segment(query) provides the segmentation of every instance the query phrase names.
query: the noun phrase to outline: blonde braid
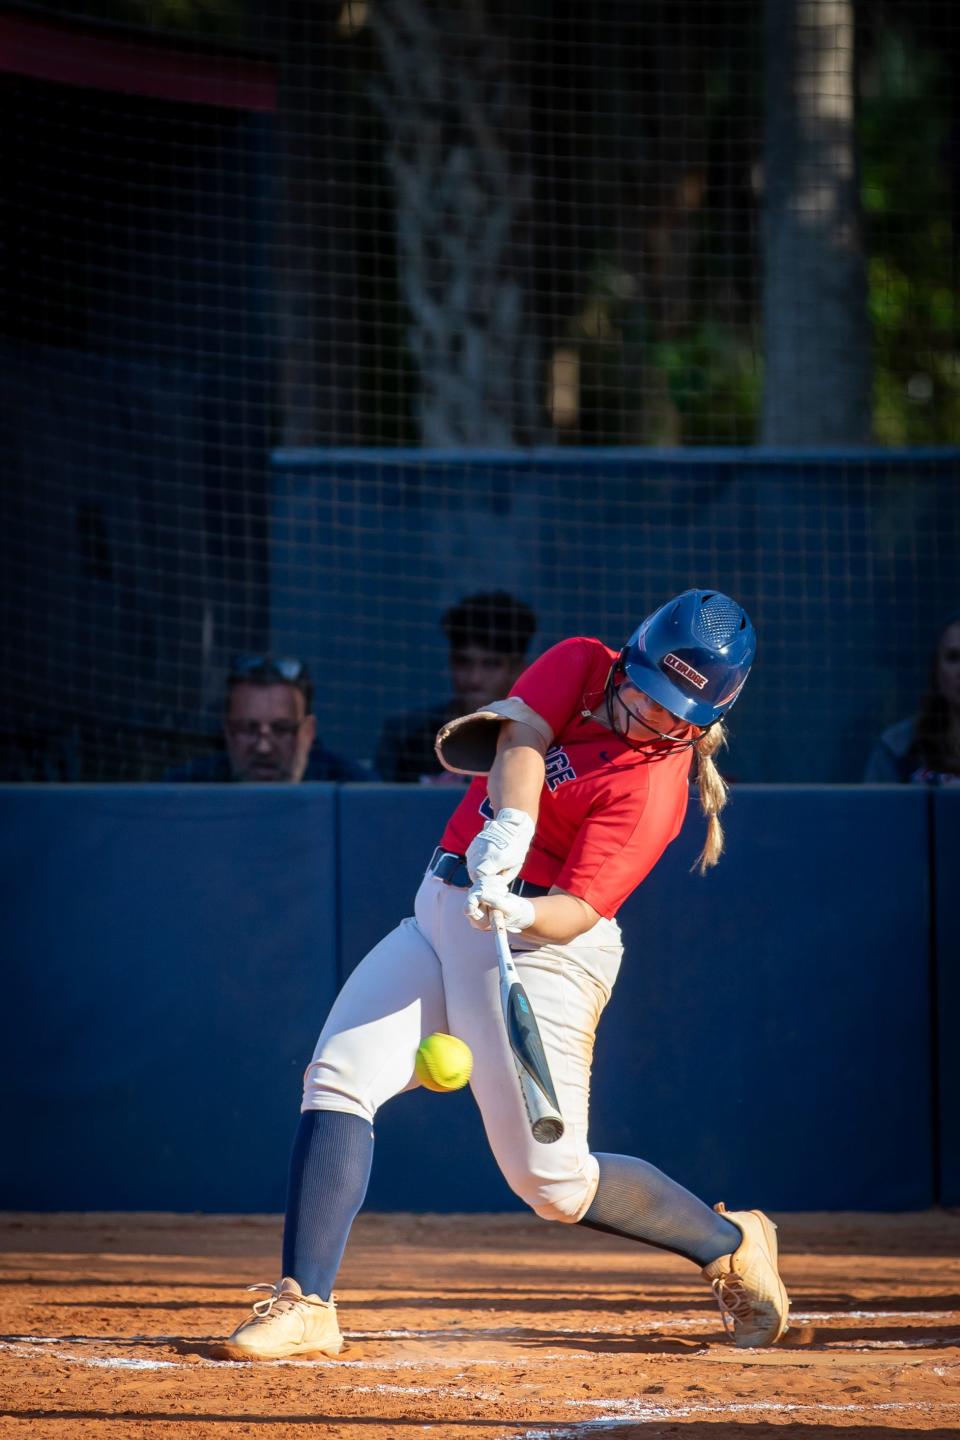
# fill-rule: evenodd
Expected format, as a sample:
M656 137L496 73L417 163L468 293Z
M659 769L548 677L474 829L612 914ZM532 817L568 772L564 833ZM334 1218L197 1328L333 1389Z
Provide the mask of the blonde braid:
M716 865L724 849L724 837L719 815L728 800L728 787L715 765L713 757L727 742L727 733L722 722L717 722L704 731L694 746L697 757L697 782L701 811L707 818L707 832L704 846L693 867L702 875L709 869Z

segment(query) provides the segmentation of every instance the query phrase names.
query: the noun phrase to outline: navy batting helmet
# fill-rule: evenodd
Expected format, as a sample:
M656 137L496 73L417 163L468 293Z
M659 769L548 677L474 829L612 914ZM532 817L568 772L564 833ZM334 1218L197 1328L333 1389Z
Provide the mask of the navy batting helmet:
M622 649L618 666L632 685L676 716L703 729L723 717L735 702L751 668L756 649L756 634L747 614L737 602L717 591L690 589L673 598L645 619Z

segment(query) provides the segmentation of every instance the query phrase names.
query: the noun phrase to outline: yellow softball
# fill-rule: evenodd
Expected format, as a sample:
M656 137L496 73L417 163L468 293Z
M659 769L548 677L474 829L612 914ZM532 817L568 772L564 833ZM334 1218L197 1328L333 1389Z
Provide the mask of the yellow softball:
M473 1059L470 1049L463 1041L451 1035L439 1032L426 1036L417 1049L415 1061L415 1073L423 1085L430 1090L440 1092L455 1090L466 1085L471 1074Z

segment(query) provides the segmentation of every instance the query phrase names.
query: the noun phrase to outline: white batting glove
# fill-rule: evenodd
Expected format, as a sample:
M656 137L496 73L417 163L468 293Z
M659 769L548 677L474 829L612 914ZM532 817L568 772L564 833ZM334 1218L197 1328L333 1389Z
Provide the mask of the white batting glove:
M507 931L518 933L528 928L534 923L535 909L532 901L511 892L504 881L496 877L491 879L483 880L474 885L468 893L464 911L471 924L476 928L487 931L493 928L489 910L497 909L503 914Z
M467 849L466 862L470 878L476 882L496 876L508 883L517 877L524 862L535 831L534 821L524 810L503 807L493 820L488 820Z

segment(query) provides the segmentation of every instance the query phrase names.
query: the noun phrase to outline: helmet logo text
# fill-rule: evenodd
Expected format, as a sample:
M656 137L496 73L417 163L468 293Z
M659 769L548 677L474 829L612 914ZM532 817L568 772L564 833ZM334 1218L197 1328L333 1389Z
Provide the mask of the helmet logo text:
M663 658L662 663L664 667L669 669L692 683L699 690L704 689L708 683L707 678L672 652L668 652Z

